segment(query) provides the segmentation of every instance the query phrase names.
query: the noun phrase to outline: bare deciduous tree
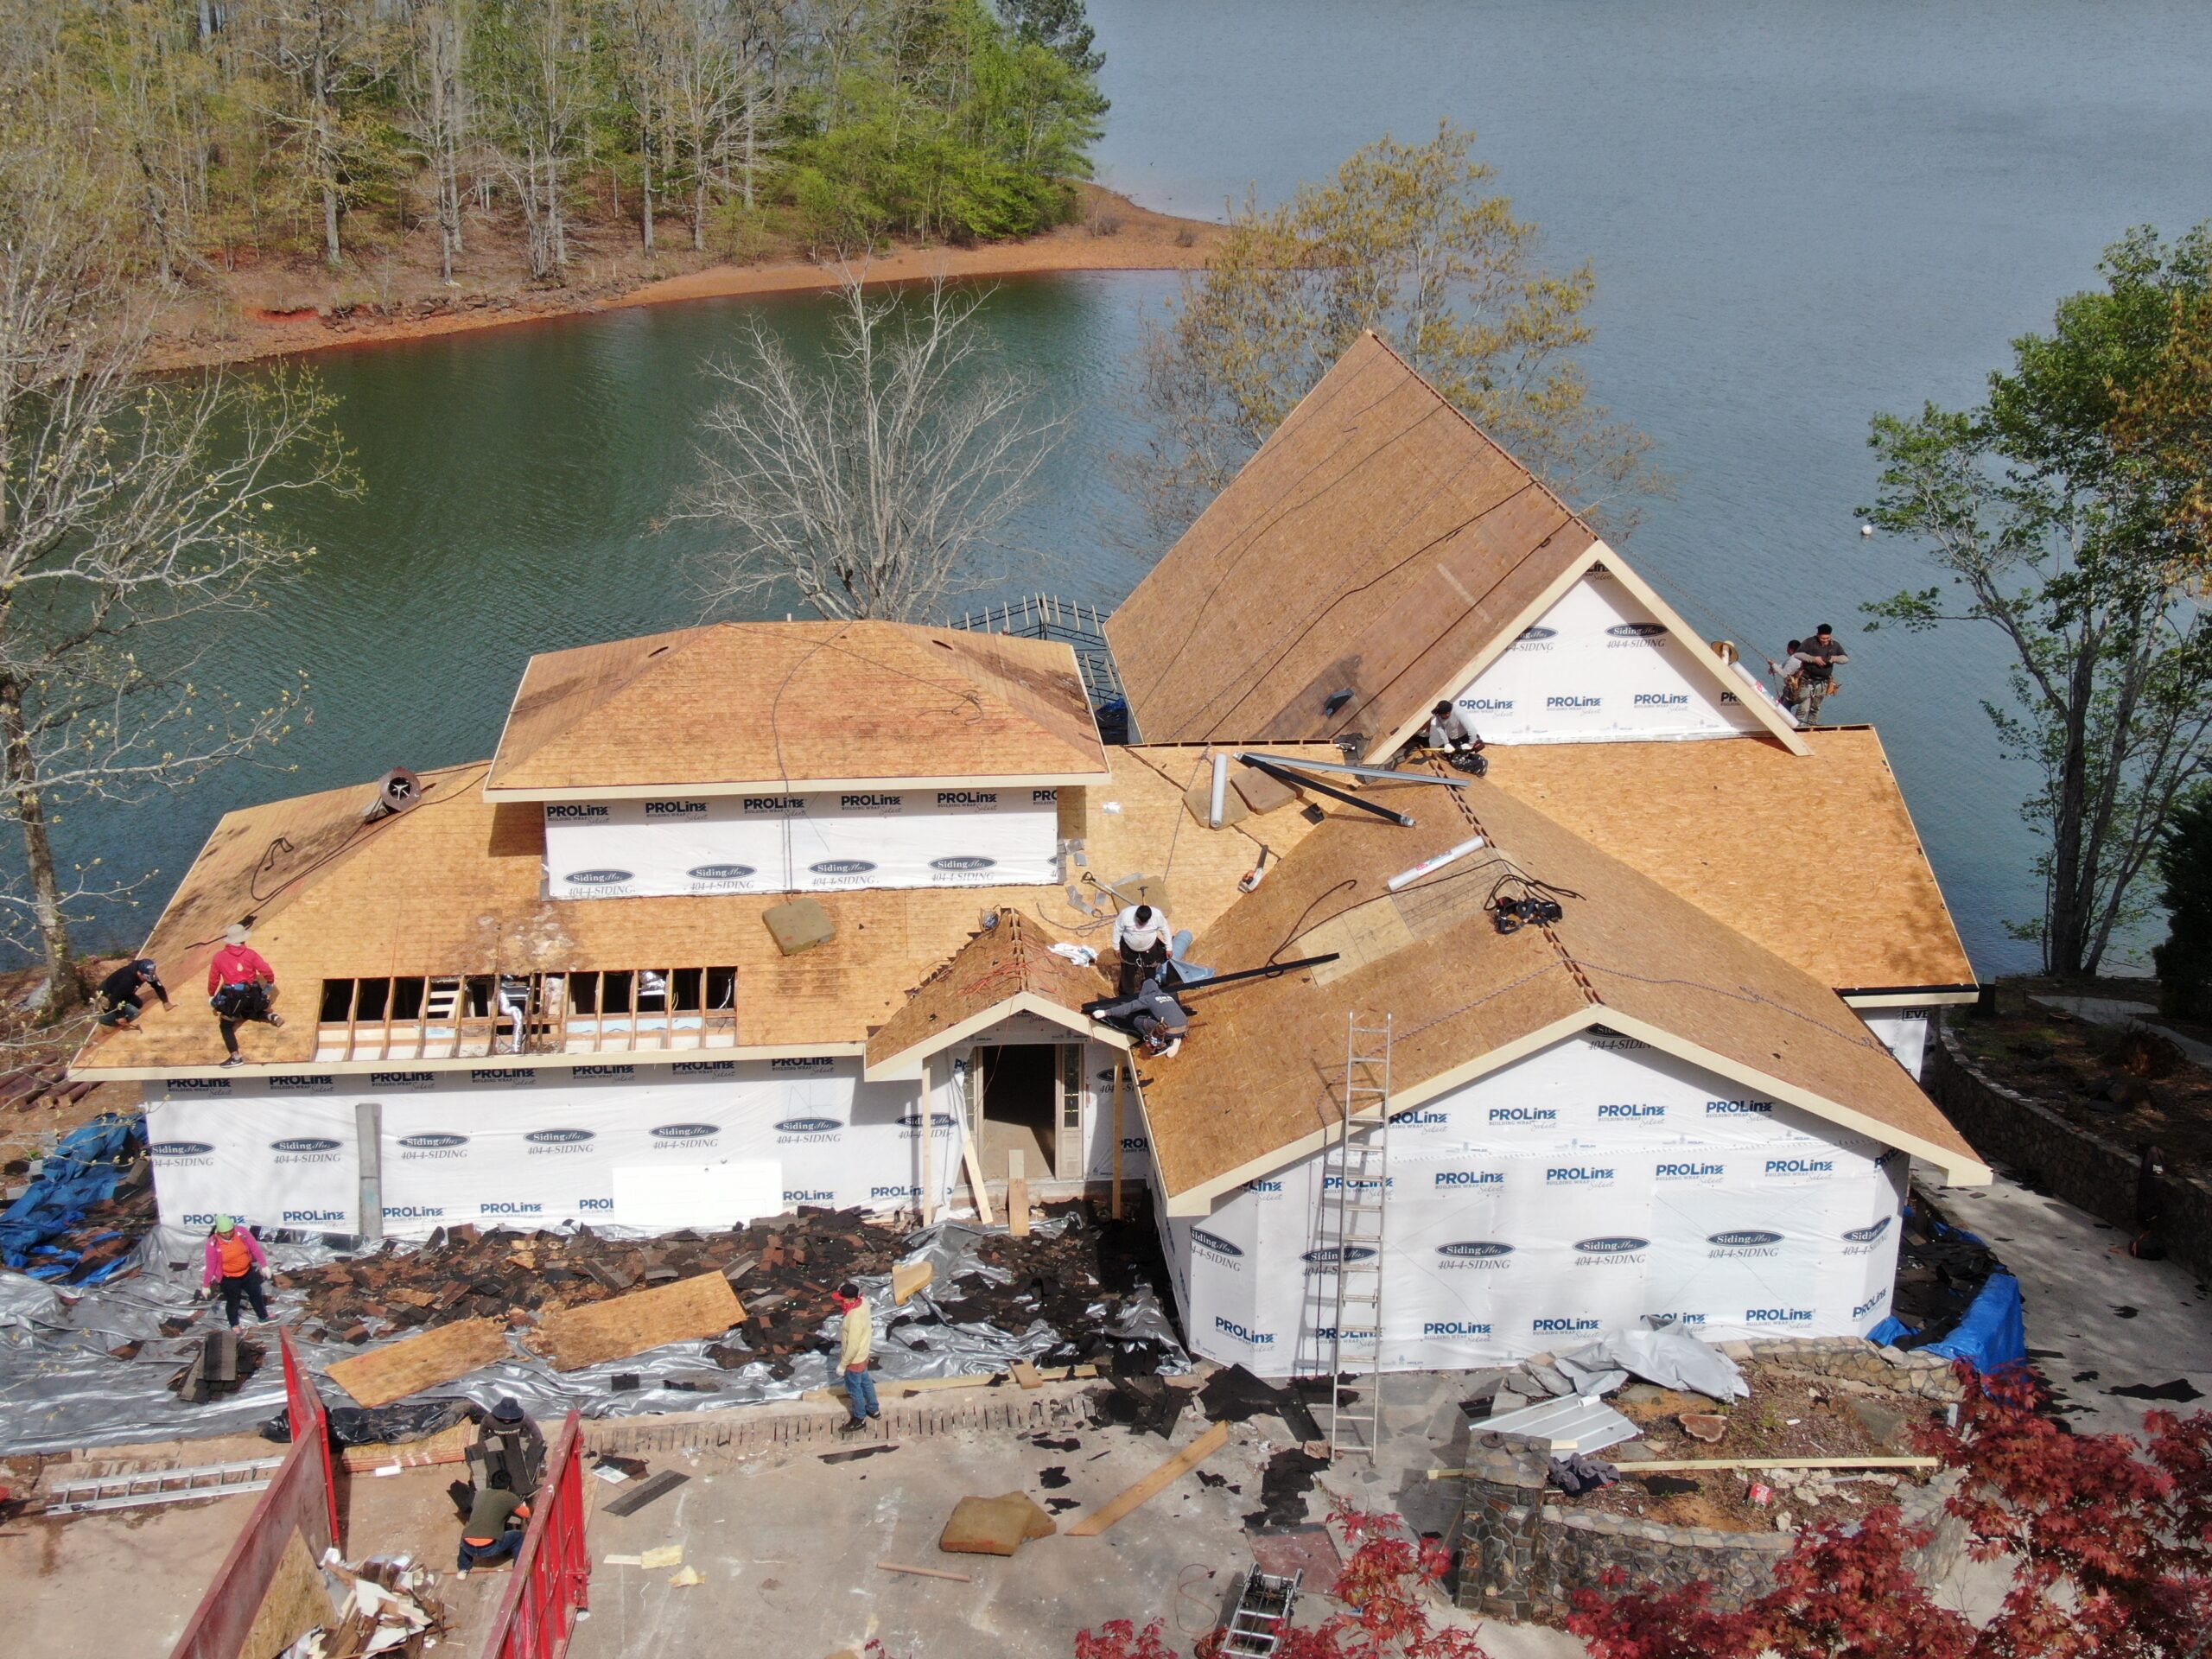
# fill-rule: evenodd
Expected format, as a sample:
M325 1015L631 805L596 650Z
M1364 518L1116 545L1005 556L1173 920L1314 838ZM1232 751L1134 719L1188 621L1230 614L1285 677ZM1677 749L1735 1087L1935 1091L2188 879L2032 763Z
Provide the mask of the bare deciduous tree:
M401 16L408 45L400 82L401 129L428 171L440 240L442 278L450 285L463 246L461 159L471 127L467 85L464 77L464 0L405 0Z
M328 419L333 404L311 378L298 375L145 378L138 374L149 326L143 308L128 306L99 227L114 218L83 175L48 149L0 142L0 812L16 820L22 839L27 908L49 975L45 1005L54 1013L82 999L72 958L69 906L84 885L60 870L51 833L57 805L91 797L129 800L179 786L206 769L280 735L296 713L291 690L257 709L235 707L197 676L219 614L257 609L259 589L311 555L283 535L279 503L303 491L352 487L352 476Z
M730 395L706 417L709 442L700 451L706 479L683 515L726 525L731 540L707 560L703 583L711 609L754 614L774 590L789 585L823 618L918 620L940 609L950 595L987 579L976 565L1021 507L1064 421L1039 410L1030 378L997 362L976 316L982 296L936 283L925 292L899 297L864 293L864 273L848 270L835 302L839 310L824 365L815 371L754 321L737 359L713 368Z

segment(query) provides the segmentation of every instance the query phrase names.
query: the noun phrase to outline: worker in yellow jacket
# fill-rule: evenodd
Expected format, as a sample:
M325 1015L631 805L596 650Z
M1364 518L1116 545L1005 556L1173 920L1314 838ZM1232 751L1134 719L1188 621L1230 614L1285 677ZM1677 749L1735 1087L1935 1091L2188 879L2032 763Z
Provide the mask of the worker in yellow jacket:
M869 1373L873 1333L871 1312L855 1283L849 1281L840 1285L835 1297L842 1311L840 1367L849 1399L850 1418L840 1432L852 1432L864 1428L868 1421L880 1418L876 1390Z

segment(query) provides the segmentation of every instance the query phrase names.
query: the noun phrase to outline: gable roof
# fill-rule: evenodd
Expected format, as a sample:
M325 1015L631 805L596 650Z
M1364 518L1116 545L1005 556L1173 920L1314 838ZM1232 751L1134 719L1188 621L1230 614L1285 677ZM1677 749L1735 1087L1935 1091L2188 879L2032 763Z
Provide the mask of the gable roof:
M1061 888L1038 886L855 891L814 895L835 920L836 938L793 957L782 956L760 915L790 896L780 893L554 900L543 895L544 815L536 804L486 799L480 762L425 772L420 805L365 827L360 814L377 792L369 782L231 811L219 822L142 947L181 994L174 1012L154 1008L132 1029L99 1032L71 1063L74 1075L94 1077L159 1076L217 1066L225 1056L214 1021L194 996L228 925L253 914L252 944L275 968L286 1026L252 1027L244 1044L250 1063L318 1071L387 1070L384 1061L317 1063L316 1001L325 979L734 966L739 1056L855 1052L906 1005L910 993L970 938L983 908L1015 911L1098 944L1106 923L1073 910ZM1201 751L1115 748L1110 779L1094 791L1121 810L1064 799L1063 832L1085 836L1091 868L1107 880L1172 866L1174 913L1194 930L1210 926L1230 904L1257 849L1251 836L1190 824L1181 793L1205 768ZM1311 830L1295 811L1282 810L1249 826L1282 853ZM582 1049L514 1062L553 1066L595 1058ZM423 1062L427 1070L500 1064L480 1059Z
M1411 831L1363 815L1332 816L1197 944L1198 955L1224 970L1336 949L1339 963L1189 996L1193 1028L1179 1057L1148 1066L1140 1090L1171 1213L1203 1213L1216 1195L1315 1149L1336 1119L1347 1014L1395 1020L1392 1108L1402 1111L1581 1031L1607 1026L1845 1128L1934 1160L1961 1183L1989 1179L1982 1161L1854 1014L1827 986L1491 784L1451 791L1462 812L1427 810ZM1481 904L1503 861L1576 893L1560 924L1499 936ZM1479 832L1490 844L1392 895L1389 878ZM1383 784L1372 798L1404 800L1419 786Z
M1546 486L1370 331L1354 342L1105 624L1137 731L1147 742L1289 741L1363 733L1370 756L1389 753L1416 729L1438 696L1452 695L1600 560L1687 645L1721 691L1741 691L1696 633ZM1749 698L1745 704L1785 747L1798 748L1787 718ZM1346 690L1354 695L1333 715L1324 711L1330 697Z
M1764 741L1612 742L1565 745L1528 744L1492 751L1489 781L1846 995L1937 988L1957 997L1971 987L1975 976L1877 732L1869 727L1806 731L1809 759L1799 760Z
M518 687L486 786L493 799L588 799L681 792L695 794L820 791L888 785L1049 785L1102 780L1109 770L1072 649L1064 643L876 621L719 624L533 656Z
M1081 965L1052 950L1057 941L1050 930L1013 910L999 912L996 925L979 931L918 987L903 1007L868 1038L865 1073L870 1081L920 1077L928 1056L1016 1013L1033 1014L1084 1036L1127 1047L1128 1039L1103 1027L1095 1028L1081 1006L1111 993L1111 984L1098 967Z

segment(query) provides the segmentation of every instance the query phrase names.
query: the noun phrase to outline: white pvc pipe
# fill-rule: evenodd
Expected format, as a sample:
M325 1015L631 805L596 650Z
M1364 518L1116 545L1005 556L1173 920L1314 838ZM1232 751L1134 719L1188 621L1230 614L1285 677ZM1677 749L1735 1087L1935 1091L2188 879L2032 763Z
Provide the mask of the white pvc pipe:
M1217 830L1222 828L1225 813L1230 760L1226 753L1215 754L1213 760L1213 773L1210 809L1210 828Z
M1415 866L1390 879L1386 885L1387 890L1394 892L1471 852L1481 849L1486 844L1484 837L1478 835Z

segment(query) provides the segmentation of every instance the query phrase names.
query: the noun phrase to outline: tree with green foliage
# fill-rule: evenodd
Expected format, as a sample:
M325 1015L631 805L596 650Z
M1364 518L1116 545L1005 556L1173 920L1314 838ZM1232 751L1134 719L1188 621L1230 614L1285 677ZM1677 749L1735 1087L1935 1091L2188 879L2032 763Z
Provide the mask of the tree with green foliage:
M2005 752L2034 766L2041 781L2021 810L2046 843L2037 866L2046 887L2042 916L2011 925L2017 936L2040 942L2047 971L2066 976L2094 974L2116 933L2147 913L2138 881L2186 793L2212 766L2212 622L2193 580L2188 521L2175 510L2202 480L2170 445L2137 441L2124 412L2167 372L2177 322L2212 292L2212 226L2201 226L2170 245L2145 227L2107 249L2100 266L2106 285L2061 301L2050 332L2016 339L2012 368L1992 372L1986 400L1969 411L1927 405L1917 416L1878 415L1870 441L1881 462L1879 497L1864 514L1880 528L1923 543L1946 581L1866 607L1871 617L1922 630L1964 620L1997 630L2011 655L2011 701L1984 702Z
M1442 393L1549 482L1577 510L1602 518L1616 535L1633 527L1637 498L1664 493L1665 481L1649 464L1649 442L1593 402L1573 353L1592 337L1584 315L1596 289L1589 266L1555 275L1538 263L1536 226L1514 216L1510 199L1489 190L1495 170L1472 156L1473 133L1443 123L1429 143L1409 146L1387 136L1353 154L1328 184L1303 186L1288 203L1265 211L1249 200L1217 251L1144 338L1144 400L1154 435L1128 467L1156 530L1179 534L1363 331L1376 330Z
M1103 67L1106 54L1095 49L1095 32L1088 22L1084 0L996 0L999 15L1015 29L1020 40L1049 48L1082 75L1095 75Z
M2176 1018L2212 1024L2212 786L2200 787L2175 811L2160 840L2157 857L2162 888L2159 897L2168 913L2168 938L2152 951L2163 1010Z

